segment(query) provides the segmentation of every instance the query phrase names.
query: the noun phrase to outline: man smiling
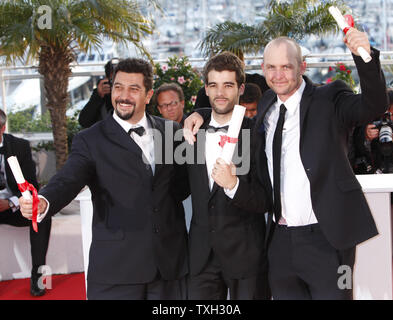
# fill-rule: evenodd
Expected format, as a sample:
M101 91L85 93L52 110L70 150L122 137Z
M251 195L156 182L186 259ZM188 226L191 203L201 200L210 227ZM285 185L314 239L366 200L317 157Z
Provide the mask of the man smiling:
M183 208L181 202L186 197L181 193L186 189L187 179L181 168L173 164L157 163L157 155L165 153L165 145L174 143L172 130L180 129L177 123L172 123L172 129L165 124L166 120L146 114L145 109L152 96L153 72L150 63L140 59L125 59L120 62L114 72L112 93L113 115L83 131L74 138L70 157L64 166L40 193L44 198L40 199L38 214L47 215L44 219L56 213L73 199L86 184L92 192L93 211L92 238L89 258L87 299L185 299L184 277L187 272L187 235ZM27 218L31 219L31 202L20 198L22 214ZM156 139L152 132L160 134L162 139Z
M193 207L193 213L189 236L190 250L190 275L188 283L189 299L201 299L205 300L226 299L229 293L230 300L249 299L265 299L269 297L266 274L266 263L264 247L265 226L264 213L267 209L267 197L263 188L258 182L251 186L255 172L251 172L226 179L221 179L222 174L216 167L216 162L221 153L220 139L227 129L230 123L234 107L238 102L244 88L245 75L243 62L232 53L224 52L211 58L205 65L203 74L205 82L206 93L209 98L212 109L211 115L203 128L194 147L196 156L199 150L203 150L205 163L200 164L196 162L187 165L189 176ZM250 153L250 140L244 139L240 133L238 148L243 166ZM250 198L246 209L240 209L231 199L236 191ZM253 120L245 118L241 128L247 132L253 126Z

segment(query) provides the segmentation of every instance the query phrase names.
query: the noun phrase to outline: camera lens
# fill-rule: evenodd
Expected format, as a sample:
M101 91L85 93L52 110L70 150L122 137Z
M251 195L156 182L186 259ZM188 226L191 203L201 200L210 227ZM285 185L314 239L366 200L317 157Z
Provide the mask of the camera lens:
M379 135L379 139L380 143L387 143L392 142L392 129L391 127L387 125L383 125L380 130Z

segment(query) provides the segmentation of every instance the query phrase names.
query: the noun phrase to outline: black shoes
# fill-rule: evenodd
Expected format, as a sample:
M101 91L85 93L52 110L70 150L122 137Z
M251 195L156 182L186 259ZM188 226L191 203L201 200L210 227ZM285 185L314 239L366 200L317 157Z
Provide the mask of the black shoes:
M30 294L33 296L43 296L46 292L45 288L41 289L38 284L38 282L42 274L32 274L30 284L31 284L30 289Z

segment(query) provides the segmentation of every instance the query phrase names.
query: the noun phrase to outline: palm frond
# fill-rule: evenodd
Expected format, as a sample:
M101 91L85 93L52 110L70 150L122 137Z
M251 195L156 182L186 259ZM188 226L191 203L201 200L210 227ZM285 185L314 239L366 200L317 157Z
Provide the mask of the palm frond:
M334 5L346 12L350 11L343 0L328 0L324 1L314 0L303 0L283 1L271 0L268 4L268 15L258 14L265 19L257 25L249 25L228 21L218 24L207 31L206 35L199 44L199 48L205 57L215 54L224 50L229 50L234 52L255 53L263 49L270 40L279 36L288 36L299 41L307 35L325 35L325 34L339 31L335 22L328 12L328 7Z

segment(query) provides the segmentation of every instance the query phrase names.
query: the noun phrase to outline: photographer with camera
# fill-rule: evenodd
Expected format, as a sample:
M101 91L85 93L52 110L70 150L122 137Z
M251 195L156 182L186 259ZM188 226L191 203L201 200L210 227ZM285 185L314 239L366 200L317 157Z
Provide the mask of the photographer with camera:
M352 166L355 173L356 174L393 173L393 144L392 140L393 122L393 89L388 89L389 105L390 106L389 110L378 119L367 125L355 128L353 135L354 150L354 154L352 162Z
M0 224L5 224L20 227L24 227L29 226L30 232L30 240L32 263L30 290L31 296L41 296L45 294L45 288L39 287L39 280L42 275L40 271L40 266L46 265L46 255L48 247L51 228L51 218L39 224L38 228L38 232L34 232L31 222L25 219L21 213L18 199L21 195L16 182L6 159L11 156L16 156L20 164L23 176L38 190L38 184L36 176L36 166L32 158L30 145L27 140L21 139L9 134L4 133L6 125L6 114L0 108Z
M89 101L81 111L78 118L79 123L83 128L87 128L91 126L97 122L104 119L107 115L112 113L113 107L111 101L111 81L114 69L119 61L118 57L113 59L109 60L105 66L105 78L100 79L97 85L97 88L93 90L92 94Z

